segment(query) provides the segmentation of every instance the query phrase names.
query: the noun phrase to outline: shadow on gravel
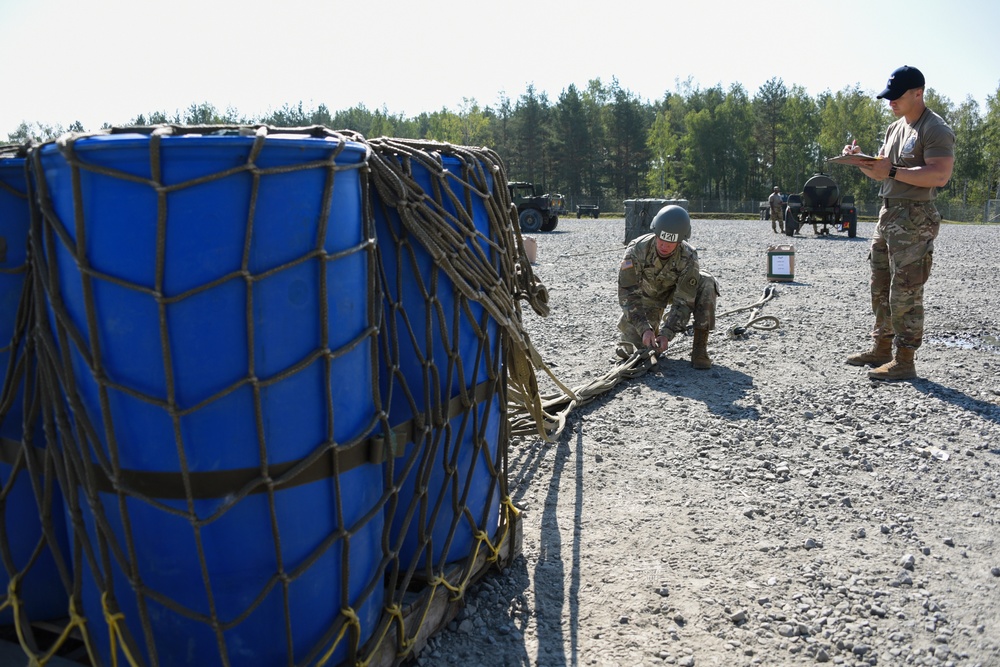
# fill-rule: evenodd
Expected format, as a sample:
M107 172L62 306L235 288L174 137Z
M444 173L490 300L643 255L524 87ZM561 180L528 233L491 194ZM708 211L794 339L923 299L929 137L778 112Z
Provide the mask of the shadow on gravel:
M868 243L870 239L859 236L852 238L845 235L840 235L836 233L832 233L825 235L815 235L811 233L804 235L797 234L792 237L785 237L795 240L835 241L839 242L856 243L861 242Z
M703 402L712 413L729 420L755 420L760 418L759 410L755 407L742 404L753 385L753 380L748 374L723 366L715 365L709 370L696 370L691 367L689 360L681 358L669 359L661 360L658 370L647 374L640 380L655 390Z
M516 587L504 587L504 594L510 607L512 625L520 634L520 640L515 640L508 644L514 647L514 656L509 650L503 649L503 667L530 667L533 662L528 656L524 638L528 634L531 612L529 605L524 593L529 580L527 559L522 555L514 560L510 566L510 575L507 581L517 581ZM509 645L504 641L505 646Z
M975 414L981 418L996 423L1000 423L1000 406L995 404L972 397L960 391L931 380L919 378L910 381L912 386L929 397L938 399ZM1000 450L992 449L992 453L1000 453Z
M548 478L537 482L546 484L539 531L539 552L531 578L534 583L534 611L539 654L532 659L524 648L515 665L543 664L558 667L580 664L578 631L580 610L581 555L580 530L583 522L584 470L583 432L578 414L570 417L566 428L556 443L547 443L537 438L526 442L517 450L526 457L519 463L510 465L515 477L510 486L512 498L516 506L536 473L545 472ZM572 476L576 480L572 500L572 530L560 525L558 507L565 507L569 499L560 496L560 485L568 462L575 466ZM523 636L527 631L528 617L515 621ZM540 462L553 454L555 449L550 475ZM563 545L563 534L573 534L572 544ZM526 576L517 580L528 581ZM569 623L561 623L565 617Z
M759 419L757 408L737 404L745 399L753 384L750 375L721 366L703 372L691 368L689 359L668 359L660 360L657 368L639 377L617 385L588 404L576 408L568 418L566 426L556 442L548 442L536 437L527 438L511 449L509 456L509 489L513 503L518 507L530 488L545 489L539 525L539 555L532 574L539 656L518 655L516 665L541 664L554 667L581 664L578 633L580 616L581 546L579 538L583 521L583 506L585 482L583 428L587 415L636 383L643 383L654 390L703 402L711 412L732 420ZM575 465L572 476L575 481L572 501L559 491L567 465ZM560 525L559 507L563 508L563 521L567 502L572 502L572 527ZM571 544L563 544L563 535L573 534ZM526 621L521 618L521 631L526 630Z
M782 281L780 284L782 288L787 287L808 287L813 286L814 283L809 282L805 281L795 280L789 280L787 281Z

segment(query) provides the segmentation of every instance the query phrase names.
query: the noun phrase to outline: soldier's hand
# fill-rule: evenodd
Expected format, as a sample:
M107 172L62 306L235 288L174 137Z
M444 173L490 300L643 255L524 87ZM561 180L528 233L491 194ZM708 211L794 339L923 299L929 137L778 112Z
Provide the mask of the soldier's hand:
M657 352L662 354L666 351L668 347L669 341L666 336L656 336L655 343Z
M644 347L649 348L653 348L656 344L656 337L655 333L651 330L646 330L642 337L642 342Z

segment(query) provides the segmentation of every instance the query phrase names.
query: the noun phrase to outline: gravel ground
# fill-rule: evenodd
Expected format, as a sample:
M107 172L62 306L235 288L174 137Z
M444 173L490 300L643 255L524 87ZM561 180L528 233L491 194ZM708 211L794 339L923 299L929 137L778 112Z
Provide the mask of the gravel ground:
M691 338L679 335L659 365L575 410L557 443L526 437L511 442L509 480L513 502L523 511L523 553L504 572L492 572L466 592L467 606L414 660L419 665L849 665L1000 665L1000 340L1000 278L1000 227L943 225L927 294L926 339L917 356L918 381L878 383L842 359L869 344L868 243L874 224L862 222L855 240L836 232L827 237L774 235L767 221L695 221L692 242L721 287L719 314L756 303L771 284L777 295L759 310L780 319L780 328L729 338L726 331L749 320L748 310L721 317L709 342L715 368L696 372L688 363ZM525 308L525 322L541 355L568 387L584 385L612 370L617 332L616 272L623 249L624 219L566 220L552 233L538 235L536 273L550 290L551 315L544 319ZM791 242L796 247L793 283L766 282L767 246Z

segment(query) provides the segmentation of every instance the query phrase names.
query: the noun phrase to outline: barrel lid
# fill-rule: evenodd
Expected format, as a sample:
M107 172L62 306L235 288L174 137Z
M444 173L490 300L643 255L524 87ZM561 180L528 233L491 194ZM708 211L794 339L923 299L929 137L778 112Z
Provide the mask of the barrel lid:
M275 133L265 136L265 147L279 146L283 148L300 149L328 149L344 143L344 152L356 158L364 156L368 150L363 144L350 140L342 140L335 136L316 137L293 133ZM186 133L175 135L166 135L161 138L162 144L173 149L179 147L195 147L200 149L227 148L249 146L254 143L256 137L233 134L213 134ZM79 152L115 149L126 149L145 148L151 141L150 134L135 132L121 132L119 133L83 135L73 141L74 150ZM43 145L40 151L44 154L48 154L59 150L59 142L50 142Z

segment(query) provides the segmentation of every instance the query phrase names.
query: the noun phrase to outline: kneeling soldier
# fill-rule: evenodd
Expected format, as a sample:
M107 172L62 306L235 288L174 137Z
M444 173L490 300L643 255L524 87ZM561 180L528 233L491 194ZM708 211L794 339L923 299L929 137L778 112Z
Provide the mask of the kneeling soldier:
M681 206L669 205L660 209L650 224L651 233L638 237L629 245L621 262L618 280L618 293L622 314L618 324L622 337L616 353L626 359L638 348L648 348L662 354L676 334L684 330L693 315L694 337L691 362L695 369L710 369L712 364L707 351L709 332L714 328L718 286L714 276L700 271L696 250L686 242L691 236L691 222L688 212Z

